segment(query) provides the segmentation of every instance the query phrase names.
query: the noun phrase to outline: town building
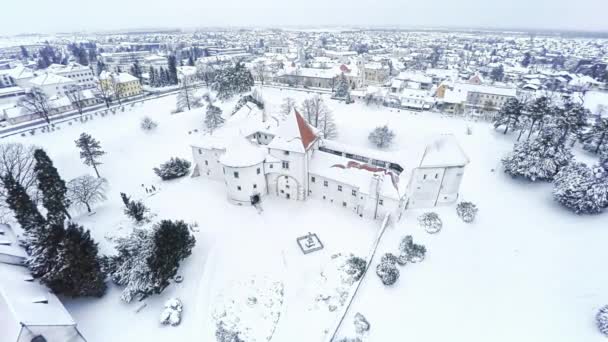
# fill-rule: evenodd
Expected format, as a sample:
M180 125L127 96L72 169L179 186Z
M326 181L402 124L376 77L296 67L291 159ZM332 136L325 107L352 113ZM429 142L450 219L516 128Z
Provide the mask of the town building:
M102 87L103 87L112 93L114 97L125 98L135 96L142 94L142 88L139 80L135 77L127 73L111 73L104 71L99 75L99 79Z
M91 68L73 62L66 65L57 64L53 64L49 66L46 70L48 72L74 80L75 80L77 85L82 89L88 89L96 87L96 81L95 77Z
M59 96L65 96L71 89L79 83L76 80L62 76L47 72L31 79L28 82L28 88L32 88L34 87L38 88L44 92L49 98Z
M134 63L137 62L142 66L146 65L145 64L146 58L152 55L149 51L138 51L134 52L119 52L103 53L99 54L101 62L106 66L106 71L119 73L124 72L129 72Z

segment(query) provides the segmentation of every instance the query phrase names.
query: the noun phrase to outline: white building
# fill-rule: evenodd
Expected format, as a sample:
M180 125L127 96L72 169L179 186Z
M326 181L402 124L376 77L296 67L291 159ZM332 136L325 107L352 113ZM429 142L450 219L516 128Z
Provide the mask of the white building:
M57 75L52 73L46 73L29 80L29 87L36 87L42 90L49 98L57 96L64 96L71 90L73 86L77 85L77 81L66 77Z
M75 322L58 298L45 287L33 279L26 267L21 264L25 258L25 254L21 248L17 246L17 240L10 227L6 225L0 225L0 284L0 341L5 342L86 342L85 338L80 333Z
M224 125L211 134L207 134L191 145L195 167L194 176L202 176L225 182L228 201L240 205L257 205L266 195L273 195L289 200L303 200L314 198L351 211L362 217L371 218L382 218L388 212L398 219L406 207L429 207L456 202L464 167L468 163L468 159L452 136L442 136L429 143L424 143L411 150L392 153L356 148L319 138L315 129L307 124L296 110L284 118L269 118L256 107L245 106L228 119Z
M67 65L55 64L50 65L46 70L48 72L71 79L77 82L81 89L90 89L96 87L96 82L95 77L91 68L72 62Z

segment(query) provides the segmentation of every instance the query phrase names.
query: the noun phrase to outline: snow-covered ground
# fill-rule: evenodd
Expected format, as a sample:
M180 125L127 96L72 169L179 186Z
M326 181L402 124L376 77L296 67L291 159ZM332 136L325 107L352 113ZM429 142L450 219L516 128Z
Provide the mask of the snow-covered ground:
M17 136L6 139L44 146L65 180L94 171L81 163L74 141L84 131L93 135L107 152L99 172L110 181L109 200L96 208L96 215L82 214L75 219L91 231L105 253L111 253L112 245L105 237L130 232L131 224L123 215L119 191L142 197L158 218L180 219L199 223L196 248L179 270L185 281L170 286L163 294L145 299L146 307L136 312L143 303L121 304L118 289L114 285L102 299L67 299L63 300L89 341L213 341L218 313L236 314L229 296L252 307L242 321L256 330L250 333L260 342L271 333L274 341L321 341L334 318L327 305L317 302L325 274L334 270L332 255L337 253L367 256L380 224L360 218L345 210L330 208L315 200L299 203L268 197L260 214L253 208L233 206L226 201L223 183L199 178L187 178L161 183L151 169L173 156L191 159L189 144L196 136L187 132L203 127L204 108L172 115L176 96L168 96L84 123L61 124L60 130L23 137ZM416 218L422 211L408 211L400 222L388 228L380 244L377 257L386 252L396 252L401 237L410 234L429 249L425 261L400 268L401 276L396 285L386 289L372 271L365 279L344 324L349 326L356 311L365 315L372 325L367 341L413 340L418 341L598 341L603 338L594 328L593 317L597 309L608 302L608 274L602 269L608 257L608 216L575 216L551 200L551 184L531 184L511 179L501 172L499 160L512 147L513 137L494 132L487 123L477 123L430 113L412 113L358 103L349 105L325 100L335 114L341 142L368 147L367 135L373 127L388 124L397 134L394 150L400 150L429 134L454 133L471 159L463 179L461 198L477 203L480 211L474 224L464 224L457 218L454 206L436 209L445 223L440 234L430 235L417 225ZM177 296L184 302L183 322L179 327L161 326L158 321L165 300ZM291 96L299 102L311 94L287 90L263 89L270 111L277 111L283 96ZM295 239L309 232L317 233L326 249L303 256ZM143 132L138 126L145 115L160 123L155 132ZM256 305L270 305L255 324ZM154 196L146 197L144 187L152 185L160 189ZM221 105L229 113L233 102ZM467 125L472 127L473 135L465 135ZM588 155L579 156L586 161L593 160ZM252 287L242 286L255 281Z

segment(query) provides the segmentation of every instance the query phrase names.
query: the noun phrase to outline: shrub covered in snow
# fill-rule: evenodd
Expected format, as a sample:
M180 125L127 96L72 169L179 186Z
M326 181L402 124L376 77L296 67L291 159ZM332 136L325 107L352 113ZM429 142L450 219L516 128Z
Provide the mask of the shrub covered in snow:
M377 127L369 134L368 139L374 145L379 148L383 148L388 147L392 144L395 134L392 130L389 129L387 125Z
M155 129L155 128L159 125L149 117L147 116L145 116L142 120L140 124L140 127L145 131L150 131Z
M164 325L168 325L175 326L179 325L181 322L181 315L183 308L182 302L177 298L171 298L165 302L164 309L160 316L160 323Z
M600 166L592 168L583 163L572 163L561 170L556 176L554 182L553 197L561 204L579 214L593 214L601 212L608 207L608 171Z
M431 234L438 233L442 228L442 221L437 213L433 212L426 212L418 217L418 221L419 225L423 227L427 232Z
M366 268L367 264L366 260L356 256L352 255L345 261L344 269L345 273L352 277L353 281L358 281L362 276Z
M358 312L355 314L354 321L355 329L358 334L360 334L366 332L370 330L370 324L363 314L362 314Z
M245 342L244 340L240 338L240 334L238 331L234 331L229 329L225 327L225 325L220 322L217 325L215 334L217 342Z
M475 218L478 211L477 207L474 203L470 202L461 202L459 203L458 203L456 208L457 214L465 223L471 223Z
M558 172L572 160L573 156L571 149L564 144L560 144L549 134L543 134L535 139L516 144L513 151L503 158L502 162L505 172L513 177L522 177L532 181L540 180L543 181L551 181Z
M400 254L396 261L401 265L404 265L408 262L416 263L425 259L426 249L424 245L415 244L411 235L406 235L402 240L400 244L399 249Z
M154 172L163 180L168 180L177 178L182 177L188 174L191 163L187 160L175 157L162 164L158 168L154 168Z
M399 271L394 263L384 261L384 262L381 261L377 266L376 270L376 274L380 277L384 285L389 286L395 284L398 279L400 274Z
M381 263L387 263L396 264L398 261L398 257L391 253L385 253L381 258Z
M603 334L608 337L608 305L606 305L601 308L600 309L596 315L596 325L599 331Z

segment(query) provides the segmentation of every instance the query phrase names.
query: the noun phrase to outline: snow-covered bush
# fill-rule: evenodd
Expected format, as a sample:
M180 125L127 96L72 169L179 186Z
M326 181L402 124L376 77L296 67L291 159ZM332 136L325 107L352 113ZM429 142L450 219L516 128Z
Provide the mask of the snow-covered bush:
M366 268L367 264L366 260L357 256L351 255L346 261L343 269L354 281L358 281L362 276Z
M145 116L142 120L140 124L140 127L145 131L151 131L155 129L158 125L158 124L149 117L147 116Z
M168 180L177 178L182 177L188 174L191 164L188 160L183 159L175 157L166 162L162 164L157 168L154 168L154 172L163 180Z
M217 342L245 342L244 340L240 338L240 332L231 330L225 327L225 325L221 322L220 321L217 325L215 334Z
M395 284L398 279L400 274L395 264L395 263L388 262L380 262L377 266L376 270L376 274L380 277L384 285L389 286Z
M431 234L438 233L442 228L442 221L437 213L433 212L424 213L418 217L418 221L419 225L423 227L427 232Z
M408 262L416 263L425 259L426 249L424 245L415 244L411 235L406 235L402 240L399 247L399 251L400 253L397 261L400 265L404 265Z
M381 258L381 263L387 263L396 264L398 261L398 257L391 253L385 253Z
M181 322L181 313L183 309L182 302L177 298L172 298L167 300L164 305L164 309L160 316L160 323L164 325L168 325L175 326L179 325Z
M363 314L362 314L358 312L355 314L354 321L355 329L358 334L360 334L366 332L370 330L370 324Z
M561 204L579 214L595 214L601 212L608 207L608 171L600 166L592 168L583 163L572 163L561 170L556 176L554 182L553 197Z
M534 181L538 180L545 181L551 181L561 168L565 166L572 160L573 156L570 148L555 141L556 139L549 134L544 134L534 139L516 144L513 151L503 158L502 162L505 172L513 177L522 177Z
M599 331L603 334L608 337L608 305L606 305L601 308L600 309L596 315L596 325Z
M477 207L474 203L470 202L461 202L457 204L456 211L458 216L466 223L471 223L475 218L478 211Z

